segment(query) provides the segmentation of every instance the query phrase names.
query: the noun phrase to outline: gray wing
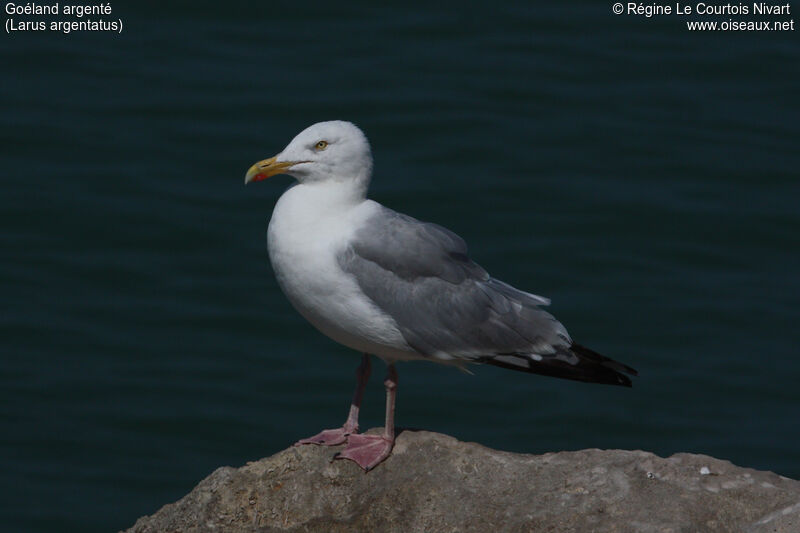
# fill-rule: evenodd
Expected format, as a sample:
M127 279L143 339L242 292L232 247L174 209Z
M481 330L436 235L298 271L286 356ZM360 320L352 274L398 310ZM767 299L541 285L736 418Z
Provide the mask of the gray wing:
M406 342L421 355L442 359L471 360L513 367L523 365L529 372L532 364L546 359L559 359L560 365L576 365L579 358L569 350L572 342L565 328L551 315L537 307L550 303L547 299L521 291L490 277L484 269L469 259L466 245L460 237L440 226L420 221L382 207L357 233L347 249L337 258L344 271L352 275L363 292L382 310L395 320Z

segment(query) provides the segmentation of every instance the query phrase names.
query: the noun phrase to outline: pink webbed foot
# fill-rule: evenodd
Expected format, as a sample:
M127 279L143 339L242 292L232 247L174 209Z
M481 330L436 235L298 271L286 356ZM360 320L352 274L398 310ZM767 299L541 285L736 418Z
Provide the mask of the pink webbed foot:
M300 440L293 445L298 446L306 444L313 444L327 446L334 446L344 444L351 435L351 431L343 427L336 429L327 429L311 437Z
M349 459L356 463L366 471L370 470L387 458L391 453L395 441L383 435L371 435L353 434L348 437L346 448L341 452L335 455L334 459Z
M324 430L318 434L308 438L302 439L295 443L295 447L306 444L312 444L328 446L333 446L344 444L350 435L358 433L358 417L361 401L365 387L371 371L371 367L369 355L364 354L361 363L356 372L357 383L347 420L341 428Z

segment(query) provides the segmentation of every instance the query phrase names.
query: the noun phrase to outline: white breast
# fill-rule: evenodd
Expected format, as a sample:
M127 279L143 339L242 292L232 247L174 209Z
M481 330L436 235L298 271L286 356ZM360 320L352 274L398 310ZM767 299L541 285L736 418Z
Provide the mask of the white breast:
M380 206L369 200L351 200L341 194L341 188L320 183L296 185L285 192L276 205L268 230L268 246L270 259L279 285L292 304L305 318L326 335L351 348L393 360L416 358L405 342L394 321L374 305L361 291L353 278L342 270L337 261L337 255L346 248L348 242L361 223Z

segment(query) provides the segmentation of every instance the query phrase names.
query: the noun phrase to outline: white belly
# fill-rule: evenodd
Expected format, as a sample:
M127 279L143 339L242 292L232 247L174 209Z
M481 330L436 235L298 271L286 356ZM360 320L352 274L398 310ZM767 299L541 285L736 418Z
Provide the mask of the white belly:
M393 320L374 305L361 291L353 278L342 270L337 261L337 255L346 248L348 242L359 222L368 216L378 205L366 200L347 209L322 207L315 200L325 191L318 191L307 185L298 185L288 190L277 202L268 230L268 246L270 259L279 285L294 307L320 331L340 343L357 350L376 355L388 360L414 359L419 357L407 345ZM325 198L325 206L331 199Z

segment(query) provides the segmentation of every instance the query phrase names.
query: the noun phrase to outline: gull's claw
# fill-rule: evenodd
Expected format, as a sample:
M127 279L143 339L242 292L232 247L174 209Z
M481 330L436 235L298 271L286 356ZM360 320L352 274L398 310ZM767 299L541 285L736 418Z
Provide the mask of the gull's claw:
M298 446L307 444L311 444L327 446L334 446L346 443L351 432L342 428L330 429L324 430L316 435L305 439L301 439L293 445Z
M347 445L345 449L335 455L333 459L348 459L353 461L366 471L369 471L380 463L390 455L393 447L394 441L388 438L384 435L370 435L356 434L350 436L347 440Z

